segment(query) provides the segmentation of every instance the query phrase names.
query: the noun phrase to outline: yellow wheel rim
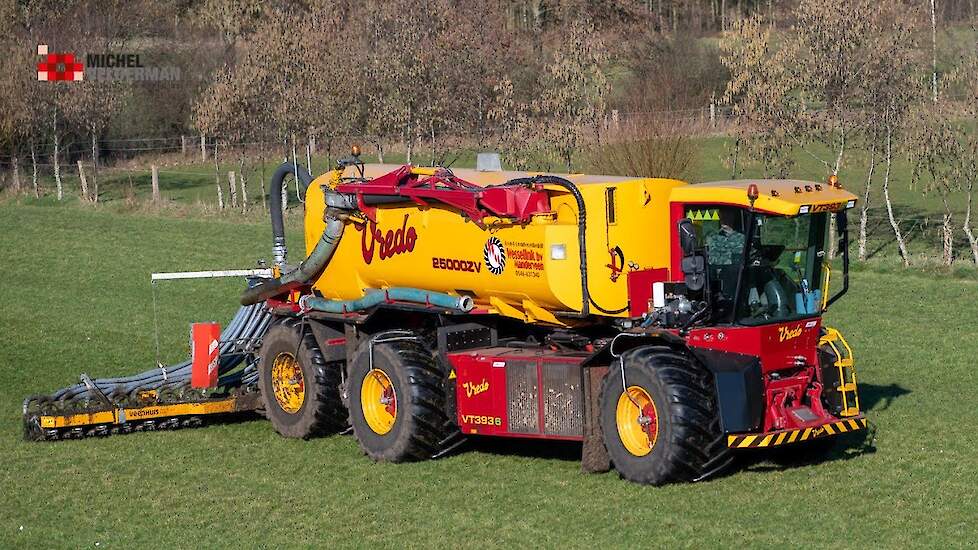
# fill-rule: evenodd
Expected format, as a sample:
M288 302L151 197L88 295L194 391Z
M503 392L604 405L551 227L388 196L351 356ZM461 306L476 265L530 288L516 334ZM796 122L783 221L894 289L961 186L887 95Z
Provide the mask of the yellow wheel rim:
M395 423L397 408L396 397L393 384L385 372L378 369L373 369L365 375L361 389L361 406L365 420L370 428L379 435L384 435L390 432Z
M294 414L298 412L304 403L304 380L301 367L293 354L284 352L278 354L274 359L271 372L271 381L274 397L280 408L287 413Z
M616 421L619 437L626 449L635 456L644 456L650 453L656 442L658 431L658 419L656 407L648 392L640 386L630 386L627 391L622 393L618 400L616 412Z

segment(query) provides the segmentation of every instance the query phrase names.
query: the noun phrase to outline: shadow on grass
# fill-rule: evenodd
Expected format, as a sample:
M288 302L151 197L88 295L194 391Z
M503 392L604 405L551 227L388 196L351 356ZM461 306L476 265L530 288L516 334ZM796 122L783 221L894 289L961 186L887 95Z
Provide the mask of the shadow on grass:
M465 444L452 454L464 454L470 452L477 452L502 456L517 456L531 458L581 462L582 443L574 441L510 438L470 436Z
M844 461L876 453L876 427L870 423L868 429L853 433L817 439L806 443L791 445L775 449L744 452L739 457L739 464L734 467L730 473L738 471L763 472L774 471L784 471L800 467Z
M880 411L888 409L894 400L911 393L911 390L905 388L897 384L893 383L886 385L869 384L861 382L858 384L860 407L863 411Z

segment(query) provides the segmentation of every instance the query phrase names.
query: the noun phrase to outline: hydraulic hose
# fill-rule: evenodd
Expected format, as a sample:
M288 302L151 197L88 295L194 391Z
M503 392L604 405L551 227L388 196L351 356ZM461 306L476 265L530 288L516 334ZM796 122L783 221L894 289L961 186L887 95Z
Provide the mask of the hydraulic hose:
M391 288L384 290L370 289L364 297L353 300L330 300L313 296L306 296L300 299L300 307L305 310L311 310L339 314L367 309L389 300L417 303L467 312L473 308L474 303L472 298L466 295L454 296L448 294L413 288Z
M586 204L577 186L565 178L549 175L542 175L533 177L519 178L508 181L506 184L526 185L531 184L553 184L564 188L574 197L578 210L578 233L582 295L582 308L580 313L583 317L589 315L590 306L605 314L614 315L628 310L629 306L614 310L609 310L601 307L590 296L588 280L586 234Z

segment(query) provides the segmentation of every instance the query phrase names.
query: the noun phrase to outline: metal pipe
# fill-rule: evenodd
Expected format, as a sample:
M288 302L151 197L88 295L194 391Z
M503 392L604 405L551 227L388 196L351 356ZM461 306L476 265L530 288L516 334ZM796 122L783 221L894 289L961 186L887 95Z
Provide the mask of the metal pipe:
M474 307L474 301L470 296L464 295L458 296L412 288L391 288L386 290L370 289L364 297L353 300L329 300L310 295L305 296L300 299L300 307L304 310L310 310L331 313L343 313L355 311L361 311L376 306L389 300L415 303L468 312Z

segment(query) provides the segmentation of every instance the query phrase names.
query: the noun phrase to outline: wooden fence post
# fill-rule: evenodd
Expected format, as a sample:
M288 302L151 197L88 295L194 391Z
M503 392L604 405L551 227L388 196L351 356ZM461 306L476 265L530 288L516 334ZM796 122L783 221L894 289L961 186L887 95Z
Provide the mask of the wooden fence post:
M207 160L206 139L204 135L205 134L201 134L200 139L201 161L203 162Z
M181 135L181 155L186 158L187 152L186 135Z
M86 175L83 168L83 164L81 160L77 160L77 164L81 186L81 195L84 200L88 200L90 199L87 180Z
M152 164L151 168L152 172L152 200L155 204L160 201L159 176L158 166Z

